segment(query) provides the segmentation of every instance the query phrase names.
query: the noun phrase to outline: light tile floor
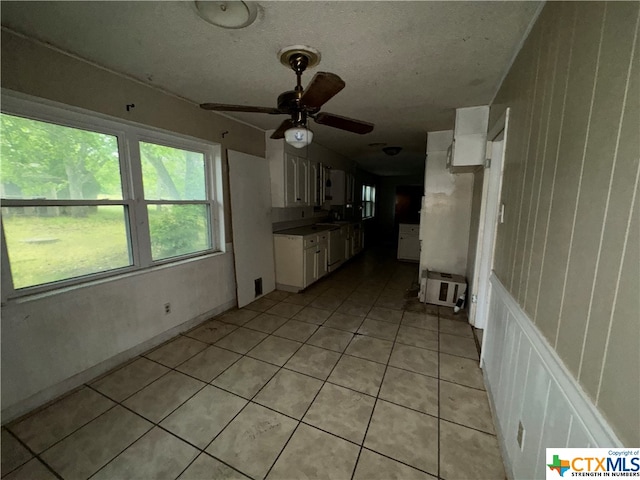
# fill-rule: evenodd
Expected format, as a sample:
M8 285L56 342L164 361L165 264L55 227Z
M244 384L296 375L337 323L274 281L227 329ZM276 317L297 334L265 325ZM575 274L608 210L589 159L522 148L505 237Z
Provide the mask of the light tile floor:
M410 293L417 275L417 265L399 263L382 251L367 252L300 294L274 291L243 309L230 311L183 334L45 407L2 428L2 479L12 479L165 479L303 479L505 479L503 465L478 362L477 344L470 326L446 308L420 304Z

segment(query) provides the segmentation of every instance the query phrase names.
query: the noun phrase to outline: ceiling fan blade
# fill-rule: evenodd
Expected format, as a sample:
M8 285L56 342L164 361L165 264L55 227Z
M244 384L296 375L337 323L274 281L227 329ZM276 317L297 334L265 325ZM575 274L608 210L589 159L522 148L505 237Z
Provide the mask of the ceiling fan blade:
M332 73L324 72L317 72L314 76L301 97L301 103L308 108L319 108L339 92L345 87L345 82L338 76Z
M277 114L281 114L284 113L275 108L267 107L250 106L236 105L220 104L212 103L204 103L199 105L201 108L207 110L219 111L236 112L258 113Z
M320 112L314 116L314 120L318 123L359 134L365 134L370 132L374 129L374 124L357 120L350 118L328 113Z
M294 125L291 119L285 119L280 125L274 132L270 137L272 139L279 139L284 138L285 131L294 126Z

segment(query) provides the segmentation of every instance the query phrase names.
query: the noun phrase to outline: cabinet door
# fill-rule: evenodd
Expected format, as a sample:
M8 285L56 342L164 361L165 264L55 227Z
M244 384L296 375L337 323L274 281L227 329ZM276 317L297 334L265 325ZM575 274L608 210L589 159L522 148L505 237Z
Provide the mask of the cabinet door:
M319 252L318 255L318 278L321 278L328 273L328 244L324 243L325 244L319 244L318 247Z
M297 157L290 154L285 154L285 164L284 168L285 184L285 206L292 206L296 205L298 196L296 189L298 188L297 181Z
M297 188L296 193L296 204L300 206L310 205L309 190L309 160L297 157L296 166L297 164L296 177Z
M354 199L355 188L355 178L353 174L347 173L346 176L346 203L349 205L353 205L355 198Z
M317 246L313 246L304 250L304 285L306 287L312 284L317 278Z
M420 241L418 236L408 235L401 233L399 237L398 250L398 259L415 260L420 260Z
M331 192L331 205L345 205L346 201L346 175L344 171L338 170L331 170L330 176L331 184L330 190Z
M309 191L309 204L312 206L320 206L319 185L320 165L316 162L311 161L309 164L309 173L308 177Z

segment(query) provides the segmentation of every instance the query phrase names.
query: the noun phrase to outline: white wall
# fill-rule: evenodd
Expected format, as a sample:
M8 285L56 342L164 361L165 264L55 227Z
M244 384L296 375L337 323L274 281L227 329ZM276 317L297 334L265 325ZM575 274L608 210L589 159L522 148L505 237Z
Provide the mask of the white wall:
M639 242L640 140L640 2L547 2L500 88L491 109L492 124L510 107L501 203L505 205L504 223L498 225L494 271L613 427L625 445L640 445L640 328L640 279Z
M113 367L119 362L140 352L136 347L147 349L177 333L176 326L183 329L235 305L235 288L232 253L222 253L183 262L179 265L157 267L148 271L128 274L121 277L9 302L2 308L2 397L2 421L5 422L49 400ZM164 304L171 302L171 314L164 314Z
M421 270L425 269L461 275L466 275L474 175L469 173L461 174L452 174L446 169L447 147L446 137L452 137L452 131L429 132L429 136L438 138L438 142L428 141L424 188L425 192L421 217L421 232L422 246L420 262Z
M1 395L3 423L42 404L198 322L202 321L235 305L235 280L231 244L227 243L227 253L212 255L33 297L9 300L2 306ZM264 157L264 131L202 109L195 104L145 85L3 30L1 46L2 87L8 89L138 123L222 144L223 148L229 148ZM230 217L228 207L228 182L224 163L220 175L224 190L225 227L226 241L230 242ZM171 302L171 313L165 316L163 305ZM137 107L128 112L124 106L133 102Z

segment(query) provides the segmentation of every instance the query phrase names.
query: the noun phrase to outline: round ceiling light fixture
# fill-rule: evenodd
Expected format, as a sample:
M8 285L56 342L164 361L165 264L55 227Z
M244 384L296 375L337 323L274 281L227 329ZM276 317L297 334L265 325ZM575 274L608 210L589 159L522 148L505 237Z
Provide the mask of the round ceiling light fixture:
M195 1L196 11L201 18L209 23L223 28L234 29L244 28L252 24L257 19L257 6L254 2L248 1L230 0L228 1Z
M287 143L295 148L302 148L312 143L313 137L313 132L307 128L303 126L296 126L291 128L290 128L285 131L285 139L286 143Z

